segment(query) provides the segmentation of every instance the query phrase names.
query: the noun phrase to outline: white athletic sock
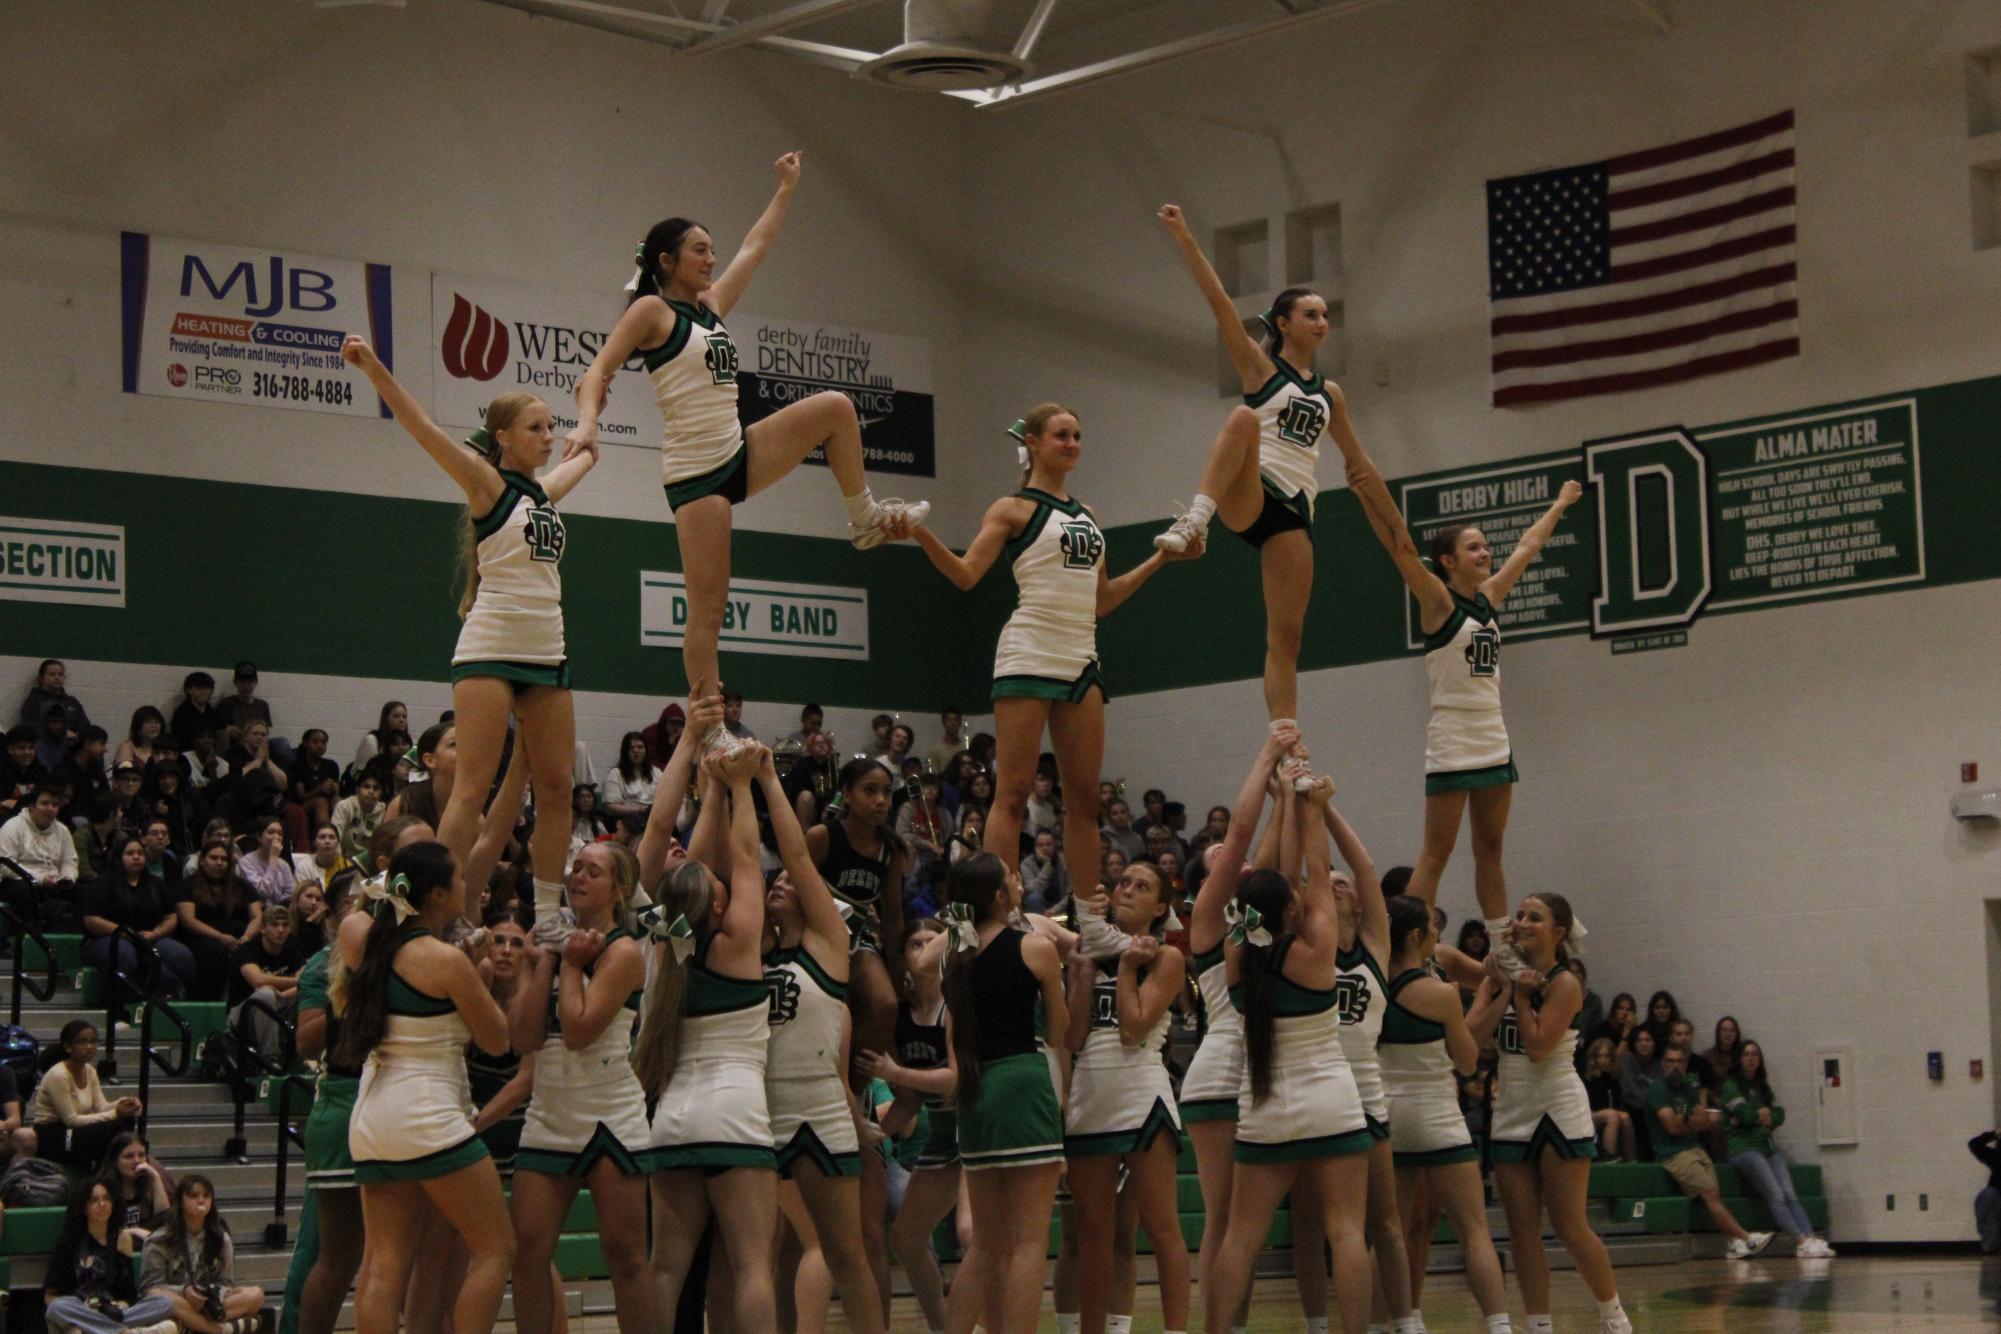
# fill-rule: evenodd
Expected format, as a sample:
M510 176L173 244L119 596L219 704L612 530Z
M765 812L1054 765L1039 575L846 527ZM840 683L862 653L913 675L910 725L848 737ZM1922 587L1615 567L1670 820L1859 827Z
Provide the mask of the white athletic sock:
M1309 1317L1304 1320L1304 1334L1329 1334L1329 1317Z
M1484 924L1493 947L1498 948L1502 940L1502 934L1511 924L1511 919L1505 916L1484 920Z
M1393 1321L1394 1334L1426 1334L1421 1316L1415 1310L1408 1315Z
M1131 1334L1133 1318L1130 1314L1114 1314L1107 1314L1106 1329L1106 1334Z
M1366 1334L1391 1334L1390 1327L1379 1323L1371 1323L1367 1328Z
M1526 1334L1554 1334L1554 1328L1551 1315L1546 1314L1530 1314L1525 1317L1526 1323L1525 1328Z
M1505 1312L1487 1317L1487 1326L1488 1334L1512 1334L1511 1316Z
M860 491L852 495L842 495L843 502L852 524L860 525L866 522L876 503L869 487L865 484Z
M1056 1318L1059 1334L1077 1334L1080 1328L1081 1316L1077 1313L1071 1313L1057 1312Z
M1197 492L1188 510L1188 517L1200 528L1206 528L1216 511L1216 502L1207 496Z
M1611 1330L1624 1332L1631 1331L1632 1326L1619 1298L1615 1295L1612 1299L1600 1302L1599 1307L1604 1328Z
M1418 1334L1427 1334L1420 1308L1413 1306L1408 1314L1407 1319L1411 1322L1410 1328Z
M533 883L535 912L538 919L554 913L562 907L563 887L561 881L552 881L536 878Z

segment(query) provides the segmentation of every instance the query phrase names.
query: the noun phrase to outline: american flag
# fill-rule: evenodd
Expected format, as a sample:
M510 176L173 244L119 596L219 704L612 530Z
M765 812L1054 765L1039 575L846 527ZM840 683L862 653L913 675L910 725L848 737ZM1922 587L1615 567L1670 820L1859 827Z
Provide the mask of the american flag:
M1624 391L1681 381L1798 354L1793 114L1790 110L1754 123L1604 161L1487 182L1494 406L1512 406Z

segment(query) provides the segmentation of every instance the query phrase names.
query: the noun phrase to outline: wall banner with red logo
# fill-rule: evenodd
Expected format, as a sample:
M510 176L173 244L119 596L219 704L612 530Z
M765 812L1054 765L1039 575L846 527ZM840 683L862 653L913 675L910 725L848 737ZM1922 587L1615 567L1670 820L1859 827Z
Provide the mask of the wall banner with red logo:
M390 268L384 265L126 232L121 235L122 387L125 392L357 416L387 415L364 375L340 361L339 348L346 334L368 336L385 363L394 366Z
M623 293L560 293L471 275L432 274L433 413L442 424L469 430L483 424L486 405L502 392L534 392L550 405L559 433L576 424L575 387L625 308ZM866 465L871 472L936 475L929 345L924 339L871 333L847 327L761 319L738 312L726 323L736 358L719 360L711 370L736 382L740 418L746 426L820 389L840 390L853 399L862 422ZM622 368L599 420L601 444L655 449L661 445L662 420L640 358L634 357ZM806 462L825 463L818 450Z

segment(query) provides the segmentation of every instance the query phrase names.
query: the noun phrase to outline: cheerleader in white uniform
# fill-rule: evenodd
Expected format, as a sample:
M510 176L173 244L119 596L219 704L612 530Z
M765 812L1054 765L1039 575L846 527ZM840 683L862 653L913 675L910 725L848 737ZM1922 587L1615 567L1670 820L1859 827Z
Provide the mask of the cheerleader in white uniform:
M592 843L578 852L567 887L577 927L559 953L539 950L513 1001L511 1019L515 1049L534 1054L534 1082L517 1153L512 1204L518 1252L514 1290L517 1322L529 1334L538 1334L552 1327L559 1293L550 1285L550 1266L564 1221L580 1188L589 1184L599 1222L598 1232L622 1327L646 1328L655 1321L653 1280L647 1260L645 1153L651 1140L644 1095L630 1053L645 979L645 952L633 932L632 897L639 871L632 852L614 843Z
M438 827L438 838L464 863L479 835L483 805L499 769L511 718L518 719L529 757L537 810L569 810L575 727L558 571L567 536L557 506L597 463L596 446L575 451L538 481L533 474L548 461L554 440L554 418L544 400L523 392L502 393L486 406L483 426L463 445L446 436L361 337L347 336L341 357L364 372L397 420L464 492L467 502L462 541L466 581L458 609L463 625L451 666L457 742L456 781ZM569 831L564 820L539 821L530 847L539 931L557 916ZM477 886L469 884L461 915L477 920Z
M757 771L783 867L764 897L767 937L774 945L764 956L764 979L769 990L769 1037L765 1087L778 1170L786 1180L779 1200L803 1240L811 1236L839 1293L847 1326L856 1331L882 1331L885 1319L863 1239L864 1227L881 1230L881 1221L862 1218L858 1132L846 1084L847 985L850 936L838 903L817 869L767 749Z
M1427 566L1373 463L1363 454L1350 468L1349 478L1371 526L1419 605L1419 629L1424 638L1431 707L1427 736L1424 844L1409 881L1408 893L1435 903L1439 881L1454 848L1462 815L1470 809L1476 896L1499 962L1511 973L1520 966L1515 948L1506 937L1508 895L1502 865L1502 846L1518 771L1501 711L1499 654L1501 639L1498 608L1552 536L1562 515L1583 493L1577 481L1566 482L1548 510L1523 533L1499 570L1492 569L1492 552L1480 528L1454 524L1434 534Z
M1320 440L1328 434L1346 458L1359 452L1343 393L1313 370L1314 358L1329 329L1327 302L1307 287L1287 287L1261 317L1267 334L1263 344L1252 342L1229 294L1186 225L1179 206L1163 205L1158 216L1179 248L1213 314L1244 393L1209 452L1191 509L1153 541L1164 550L1182 553L1202 542L1213 516L1259 552L1267 634L1263 689L1270 719L1289 721L1297 717L1297 669L1315 565L1312 531Z
M472 1257L454 1313L455 1328L469 1333L493 1328L513 1255L513 1237L499 1180L486 1147L476 1134L463 1050L468 1038L493 1055L508 1048L507 1020L467 955L437 937L459 914L465 889L458 864L443 844L420 841L395 854L386 884L371 888L384 904L358 946L349 932L340 941L346 967L345 1004L335 1063L363 1070L348 1131L366 1233L363 1288L357 1299L356 1324L362 1334L388 1334L397 1329L426 1213L436 1207L465 1239Z
M1549 1265L1541 1240L1544 1212L1601 1309L1601 1334L1630 1334L1632 1326L1620 1303L1608 1252L1589 1224L1586 1209L1590 1161L1596 1156L1595 1131L1588 1097L1573 1062L1577 1034L1570 1026L1583 1002L1582 986L1564 965L1575 925L1570 905L1560 894L1546 893L1524 898L1512 924L1513 939L1524 967L1510 982L1495 959L1466 1021L1478 1041L1494 1040L1500 1052L1490 1138L1495 1177L1507 1218L1512 1257L1528 1312L1528 1334L1544 1334L1549 1328Z
M713 835L701 827L728 818L726 881L692 858L681 862L660 884L655 906L639 914L656 950L635 1061L646 1096L657 1099L646 1161L652 1171L657 1311L673 1310L701 1237L712 1216L733 1264L735 1317L742 1329L776 1327L770 1249L777 1218L776 1163L765 1088L769 998L763 975L764 891L751 786L763 749L752 745L710 759L704 769L703 811L691 841L699 852Z
M565 459L596 448L599 417L612 374L637 356L643 360L665 423L661 479L674 518L690 606L683 655L688 682L721 682L717 645L724 621L731 565L732 508L780 480L820 446L843 496L852 542L863 549L884 541L883 525L891 519L922 523L929 504L873 499L864 474L861 426L852 401L840 391L825 390L789 404L745 428L738 423L738 349L722 322L737 305L782 227L801 173L801 154L790 151L775 162L778 190L730 263L716 277L717 249L707 229L685 218L668 218L652 227L637 250L628 307L577 384L578 422L568 435ZM720 745L729 734L716 729L697 740Z
M1369 1313L1370 1263L1364 1234L1370 1136L1357 1085L1340 1047L1337 982L1338 920L1321 809L1332 795L1332 781L1321 777L1293 797L1305 850L1305 882L1297 893L1281 872L1254 870L1237 887L1226 944L1231 998L1243 1019L1246 1052L1228 1227L1219 1253L1209 1262L1205 1328L1226 1329L1249 1287L1252 1266L1278 1205L1302 1177L1318 1187L1333 1264L1334 1289L1348 1334L1362 1334ZM1280 726L1272 738L1298 751L1297 734Z
M997 738L995 799L987 817L983 845L1013 869L1018 866L1022 826L1046 727L1063 789L1063 847L1086 850L1098 847L1099 798L1106 695L1096 649L1096 623L1130 598L1166 561L1199 556L1199 544L1178 553L1157 552L1115 579L1106 572L1105 539L1092 511L1069 492L1070 478L1082 455L1082 429L1074 412L1051 402L1035 408L1014 427L1023 469L1020 490L991 504L963 557L925 528L913 532L931 562L960 590L971 590L1003 555L1009 561L1018 587L1018 606L998 638L992 694ZM891 538L910 535L909 525L896 525Z
M1068 1045L1075 1056L1065 1115L1064 1145L1077 1241L1081 1327L1084 1334L1103 1334L1112 1296L1121 1166L1130 1172L1126 1188L1154 1246L1165 1330L1186 1330L1189 1296L1188 1257L1178 1221L1177 1172L1181 1127L1172 1085L1160 1053L1172 1021L1167 1010L1186 982L1183 955L1157 938L1169 908L1161 875L1149 862L1129 866L1113 895L1112 923L1132 941L1114 964L1076 959L1071 968Z

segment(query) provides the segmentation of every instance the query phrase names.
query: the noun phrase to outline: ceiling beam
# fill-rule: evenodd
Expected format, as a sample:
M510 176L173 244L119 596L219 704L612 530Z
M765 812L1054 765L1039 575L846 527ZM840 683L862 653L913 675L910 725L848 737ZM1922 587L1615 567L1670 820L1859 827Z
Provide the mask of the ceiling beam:
M1213 30L1023 82L1017 86L986 93L963 95L984 109L1007 108L1104 79L1280 32L1303 24L1358 12L1385 3L1389 0L1329 0L1319 5L1272 18L1252 21Z
M1644 14L1659 30L1664 35L1672 35L1674 28L1673 20L1668 16L1663 7L1654 0L1631 0L1632 4Z
M714 26L673 14L637 9L598 0L487 0L490 3L540 16L559 19L629 35L640 35L621 25L636 25L646 32L667 29L700 35L715 31Z
M763 38L776 36L792 28L831 18L879 0L802 0L798 3L759 18L746 21L697 39L682 49L685 56L697 56L752 44Z
M732 0L707 0L703 10L703 21L712 25L720 26Z
M1015 45L1012 53L1017 60L1027 61L1040 38L1057 4L1057 0L1039 0Z

